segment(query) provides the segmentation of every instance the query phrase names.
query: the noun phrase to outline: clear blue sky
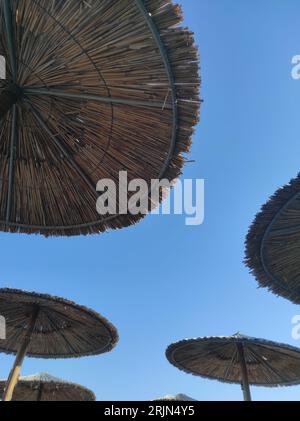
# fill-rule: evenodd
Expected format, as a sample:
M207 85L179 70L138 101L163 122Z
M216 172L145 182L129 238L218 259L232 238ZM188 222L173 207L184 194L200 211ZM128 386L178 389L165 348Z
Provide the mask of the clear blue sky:
M173 393L185 393L199 400L237 400L242 398L239 387L208 381L181 373L167 362L163 353L168 344L181 339L209 335L227 335L240 331L249 335L300 345L291 338L291 318L300 312L300 308L263 290L258 290L256 282L243 265L244 240L248 227L261 206L276 189L298 173L300 166L300 121L299 117L300 83L291 78L291 58L300 53L299 28L300 0L181 0L187 24L194 30L201 53L204 103L202 110L202 121L196 134L190 158L197 161L185 167L184 178L204 178L206 182L206 223L199 227L185 227L183 216L151 216L135 227L94 237L46 239L36 236L1 234L1 259L0 274L1 286L46 292L68 298L95 309L107 317L118 327L121 339L114 351L99 357L59 361L25 360L23 375L43 371L84 384L95 391L99 400L142 400ZM299 400L300 387L280 389L252 389L254 400ZM0 355L0 377L6 376L13 358Z

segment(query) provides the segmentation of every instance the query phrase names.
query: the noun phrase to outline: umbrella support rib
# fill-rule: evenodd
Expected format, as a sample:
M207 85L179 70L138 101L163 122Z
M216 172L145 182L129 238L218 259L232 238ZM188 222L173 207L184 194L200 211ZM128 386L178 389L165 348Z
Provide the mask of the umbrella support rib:
M54 142L68 161L69 161L73 168L82 178L95 194L96 194L96 183L95 185L89 177L77 163L68 152L63 145L63 144L58 141L56 137L47 126L44 121L39 114L32 106L30 103L26 102L28 109L30 109L33 114L38 122L48 135Z
M17 75L16 68L16 59L14 47L13 26L12 27L13 22L12 13L9 0L4 0L3 3L3 11L5 22L6 34L7 32L8 47L10 59L10 63L11 67L13 81L16 82Z
M244 400L247 401L252 401L251 396L249 384L248 372L246 363L245 358L244 347L242 343L237 343L237 348L239 356L242 378L242 388L244 396Z
M28 328L26 334L17 354L13 367L8 378L3 397L3 401L11 401L15 387L18 381L21 369L22 364L26 355L36 323L38 317L39 311L39 307L36 307L33 312L30 319Z
M164 166L161 171L159 178L164 178L165 174L170 163L174 155L176 144L179 121L178 101L177 96L177 91L175 83L175 76L173 72L170 60L165 46L162 39L159 31L150 13L149 13L143 0L135 0L135 3L140 12L149 28L155 42L159 50L167 73L170 86L169 88L170 90L172 101L172 109L173 113L172 122L172 132L169 152Z
M9 170L8 193L7 197L6 218L6 222L9 222L10 218L12 199L13 187L14 177L15 157L16 153L17 133L17 107L14 103L12 110L12 114L11 135L10 149Z
M141 106L153 108L170 109L170 105L158 101L131 99L121 98L107 97L96 95L86 94L82 93L68 92L60 90L40 88L24 88L24 93L27 95L42 95L51 96L68 99L73 99L89 101L93 101L105 103L110 104L115 104L133 106Z

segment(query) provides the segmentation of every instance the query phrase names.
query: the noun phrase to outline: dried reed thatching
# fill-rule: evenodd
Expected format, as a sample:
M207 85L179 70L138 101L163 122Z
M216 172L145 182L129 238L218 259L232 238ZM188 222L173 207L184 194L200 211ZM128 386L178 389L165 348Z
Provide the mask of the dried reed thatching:
M245 262L261 286L267 288L274 293L288 299L296 304L300 304L300 255L299 251L300 243L300 175L287 185L279 189L262 208L261 212L257 216L249 231L246 241L246 257Z
M52 376L46 373L43 373L35 375L21 377L16 388L15 389L12 401L95 401L96 397L92 391L80 385L63 380ZM0 395L2 394L5 388L6 381L0 381Z
M170 345L166 352L169 362L179 369L191 374L205 378L218 380L224 382L241 384L242 382L238 345L242 345L248 374L248 379L250 384L258 386L272 387L279 386L290 386L300 384L300 349L290 346L260 339L253 338L239 334L228 337L208 337L182 341L174 344Z
M93 311L70 301L49 295L10 289L0 289L0 314L6 318L6 340L0 342L0 352L11 354L16 354L26 334L31 314L37 309L39 310L27 352L28 357L49 358L68 358L95 355L110 351L116 344L118 340L118 335L114 326L101 316Z
M198 53L191 31L178 25L182 20L181 9L169 0L44 0L2 0L0 15L0 34L3 41L2 51L8 58L8 83L0 85L0 95L2 123L0 129L0 177L1 181L0 200L0 229L12 232L39 233L46 235L71 235L96 233L131 225L141 219L142 215L115 215L99 216L96 211L96 183L101 179L110 179L118 183L119 171L128 170L128 181L137 178L145 179L150 189L150 180L164 178L172 180L180 175L185 161L183 154L189 151L194 128L198 121L200 101L199 96L199 70Z

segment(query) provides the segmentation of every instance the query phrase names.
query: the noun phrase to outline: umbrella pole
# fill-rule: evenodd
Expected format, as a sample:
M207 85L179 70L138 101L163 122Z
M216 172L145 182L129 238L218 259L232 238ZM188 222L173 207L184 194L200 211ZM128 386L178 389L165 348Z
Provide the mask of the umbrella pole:
M241 372L242 376L242 388L244 396L244 400L247 401L252 401L251 396L249 384L248 372L246 363L245 359L244 348L243 344L239 343L238 342L237 347L239 355Z
M37 401L39 402L42 401L43 389L43 384L40 384L39 390L38 393Z
M30 342L32 335L36 322L38 316L39 308L37 307L32 313L28 328L23 341L18 352L12 369L9 375L6 385L3 397L3 401L11 401L15 387L18 381L22 364L26 355Z

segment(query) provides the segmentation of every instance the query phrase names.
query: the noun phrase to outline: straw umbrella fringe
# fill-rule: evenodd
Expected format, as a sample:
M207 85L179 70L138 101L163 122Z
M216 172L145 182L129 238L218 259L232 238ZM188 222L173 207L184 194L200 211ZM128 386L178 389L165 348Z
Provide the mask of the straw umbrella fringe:
M13 396L13 401L95 401L96 398L93 392L83 386L60 379L52 376L47 373L43 373L35 375L21 377L15 390ZM0 391L4 391L6 382L4 380L0 382Z
M150 188L152 179L174 179L180 175L185 161L183 154L189 151L194 128L199 120L199 60L192 33L187 28L178 26L182 20L182 11L169 0L91 0L87 1L69 0L64 2L43 0L2 0L0 14L0 30L4 52L8 59L8 78L18 90L12 102L17 101L4 116L0 129L0 181L0 229L13 232L40 233L47 235L73 235L103 232L110 228L117 229L138 222L144 215L109 215L101 217L96 212L96 185L99 179L109 179L118 183L119 171L128 170L128 180L143 178ZM0 94L4 101L11 87L0 84ZM149 207L153 208L159 203L152 203L149 197ZM4 13L6 4L9 12Z
M104 318L95 312L70 301L48 295L9 289L0 289L0 312L5 318L7 339L0 344L0 351L9 354L16 354L16 359L8 380L4 395L4 400L10 400L19 377L23 361L25 356L40 358L72 358L85 356L96 355L111 351L118 341L118 333L114 326Z
M291 386L300 384L300 349L287 345L261 339L253 338L239 334L228 337L207 337L188 340L184 340L169 346L166 352L166 356L170 363L184 372L205 378L233 384L241 384L245 401L251 400L250 385L269 387L287 386Z
M260 286L266 288L272 292L285 298L296 304L300 304L300 263L299 259L300 233L300 174L295 179L291 180L289 184L279 189L261 209L250 228L246 240L245 263L258 282Z

